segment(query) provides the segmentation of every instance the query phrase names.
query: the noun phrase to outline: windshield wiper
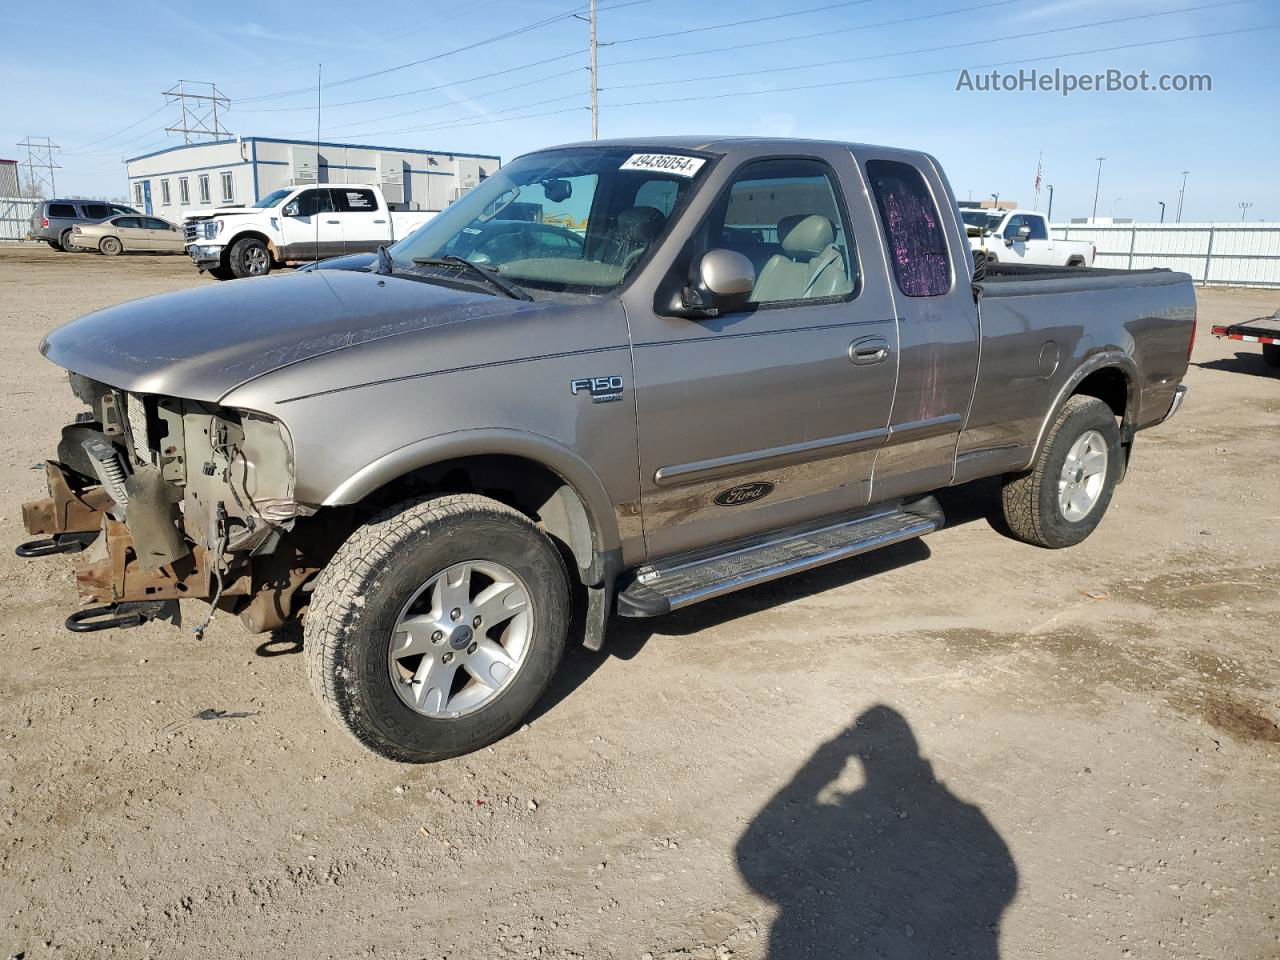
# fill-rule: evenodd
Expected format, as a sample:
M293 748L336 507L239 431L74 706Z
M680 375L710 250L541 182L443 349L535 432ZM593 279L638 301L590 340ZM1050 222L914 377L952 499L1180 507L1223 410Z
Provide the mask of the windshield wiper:
M377 267L375 272L380 275L390 275L394 273L394 261L389 252L386 244L381 244L376 248L377 258Z
M523 290L466 258L454 255L448 255L439 257L415 257L413 261L416 265L460 267L478 277L504 294L514 299L525 301L533 301L533 297Z

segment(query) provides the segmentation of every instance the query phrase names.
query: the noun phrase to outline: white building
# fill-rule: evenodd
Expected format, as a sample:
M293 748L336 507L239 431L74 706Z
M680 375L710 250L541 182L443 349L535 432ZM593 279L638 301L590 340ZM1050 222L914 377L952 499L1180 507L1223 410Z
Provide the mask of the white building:
M249 205L278 188L316 183L356 183L377 185L395 209L439 211L498 169L502 160L496 156L259 137L245 137L175 146L127 160L129 194L138 209L179 223L187 213L218 206Z

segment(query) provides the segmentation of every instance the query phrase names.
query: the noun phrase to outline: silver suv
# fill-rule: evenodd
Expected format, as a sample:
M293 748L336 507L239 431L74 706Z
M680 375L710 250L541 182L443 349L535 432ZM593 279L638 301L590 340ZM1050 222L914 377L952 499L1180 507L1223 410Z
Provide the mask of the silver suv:
M78 224L95 223L119 214L138 214L137 210L128 206L107 201L76 199L56 199L43 202L32 215L30 237L36 240L43 240L56 250L69 251L73 228Z

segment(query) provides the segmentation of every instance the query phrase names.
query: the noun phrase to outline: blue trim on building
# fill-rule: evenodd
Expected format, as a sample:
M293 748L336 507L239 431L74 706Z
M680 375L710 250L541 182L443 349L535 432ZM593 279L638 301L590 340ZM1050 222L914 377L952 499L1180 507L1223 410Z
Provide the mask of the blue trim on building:
M411 154L470 158L497 161L500 167L502 163L500 155L488 155L468 153L446 150L428 150L350 143L296 140L266 137L244 137L239 141L254 144L258 142L336 148L345 148ZM127 159L127 163L134 162L172 152L197 147L203 147L237 143L235 139L178 145Z
M129 181L140 180L149 177L165 177L210 170L224 170L245 165L250 165L251 161L242 160L229 163L218 164L200 167L166 171L159 174L155 173L129 177Z

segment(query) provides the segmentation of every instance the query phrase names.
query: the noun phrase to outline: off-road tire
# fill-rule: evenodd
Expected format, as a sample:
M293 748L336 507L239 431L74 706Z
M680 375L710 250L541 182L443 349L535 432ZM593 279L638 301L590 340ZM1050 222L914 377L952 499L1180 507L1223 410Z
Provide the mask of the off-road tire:
M553 543L528 517L498 502L479 495L461 494L408 500L387 509L356 530L339 549L317 579L305 620L303 649L312 688L334 720L363 745L390 760L416 763L437 761L472 752L498 740L515 728L544 692L562 656L571 617L570 592L564 562ZM433 719L411 710L396 693L388 669L388 652L393 629L406 602L423 584L450 565L469 560L489 560L507 566L529 587L531 645L515 678L491 702L455 719Z
M99 248L100 252L105 256L111 257L118 256L123 250L123 246L120 240L114 237L105 237L100 241Z
M261 240L251 237L247 237L236 242L232 247L228 256L229 266L234 278L243 278L253 276L266 276L270 271L272 266L270 252L266 246ZM259 251L261 256L265 261L265 265L259 270L255 270L251 262L259 257Z
M1027 543L1053 549L1072 546L1086 539L1100 523L1123 472L1123 456L1116 416L1107 404L1092 396L1076 395L1069 398L1050 427L1042 448L1031 470L1024 473L1006 475L1003 480L1002 495L1003 516L1010 532L1017 538ZM1089 513L1078 521L1068 521L1059 504L1058 482L1068 453L1075 442L1088 430L1096 430L1105 438L1108 454L1105 480L1097 501Z
M1280 368L1280 344L1262 344L1262 354L1264 362L1269 366L1273 368Z
M206 269L206 273L212 278L219 281L223 281L235 279L235 275L229 267L218 266Z

